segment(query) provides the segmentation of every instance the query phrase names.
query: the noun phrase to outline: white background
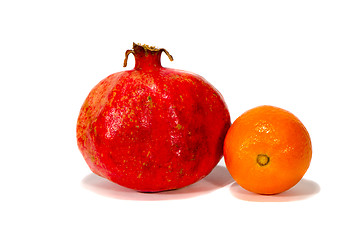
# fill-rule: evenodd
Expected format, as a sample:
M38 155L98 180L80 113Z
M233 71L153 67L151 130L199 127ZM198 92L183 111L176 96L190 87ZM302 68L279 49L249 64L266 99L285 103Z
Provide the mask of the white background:
M362 65L362 2L345 0L263 1L104 1L34 1L1 1L0 6L0 102L1 106L0 131L0 187L0 239L267 239L360 239L362 173L362 97L361 93ZM124 70L122 66L125 50L132 48L132 42L149 44L165 48L175 57L172 63L164 54L162 60L163 66L191 71L203 76L222 93L228 105L233 121L246 110L264 104L277 106L291 111L303 122L311 135L313 146L313 157L311 165L303 180L291 190L277 196L262 196L249 193L235 184L225 167L223 158L211 174L202 181L180 190L155 194L142 194L115 185L92 174L77 148L75 130L79 110L90 89L101 80L112 73ZM134 60L131 55L127 69L133 69Z

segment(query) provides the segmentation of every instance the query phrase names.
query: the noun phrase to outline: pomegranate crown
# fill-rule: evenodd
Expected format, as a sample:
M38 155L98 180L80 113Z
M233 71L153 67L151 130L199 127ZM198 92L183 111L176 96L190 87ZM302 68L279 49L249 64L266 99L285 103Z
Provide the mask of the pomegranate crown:
M164 52L168 57L170 61L173 61L173 58L167 50L163 48L158 48L154 46L150 46L145 44L139 44L133 43L133 49L125 51L125 57L123 67L126 67L127 65L128 57L130 53L134 54L134 56L137 51L143 51L147 53L147 51L150 51L151 53Z

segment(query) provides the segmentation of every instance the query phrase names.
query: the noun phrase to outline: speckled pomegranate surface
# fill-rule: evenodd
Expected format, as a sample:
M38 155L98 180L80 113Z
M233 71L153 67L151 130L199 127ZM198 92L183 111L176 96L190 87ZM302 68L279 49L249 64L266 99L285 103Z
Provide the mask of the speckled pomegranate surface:
M230 116L226 105L221 95L213 86L200 76L189 72L162 67L160 59L163 51L172 60L171 56L166 50L144 45L134 44L133 49L126 52L125 66L129 53L135 54L135 69L115 73L104 79L92 89L81 108L77 124L77 136L78 146L88 165L93 172L122 186L144 192L155 192L180 188L196 182L208 175L221 159L223 151L223 143L226 133L230 126Z

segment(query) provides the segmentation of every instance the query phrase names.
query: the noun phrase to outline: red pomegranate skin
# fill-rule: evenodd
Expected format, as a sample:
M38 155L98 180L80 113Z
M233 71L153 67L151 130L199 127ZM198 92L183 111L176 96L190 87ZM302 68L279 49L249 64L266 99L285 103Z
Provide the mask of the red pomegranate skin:
M134 44L133 50L127 50L125 64L129 53L133 53L135 57L135 69L116 73L105 78L92 89L81 108L77 124L77 138L78 146L87 164L94 173L122 186L142 192L155 192L181 188L197 182L209 174L221 159L223 152L223 142L227 131L231 125L229 112L221 94L201 76L185 71L161 67L161 53L165 51L172 61L172 57L166 50L142 45Z

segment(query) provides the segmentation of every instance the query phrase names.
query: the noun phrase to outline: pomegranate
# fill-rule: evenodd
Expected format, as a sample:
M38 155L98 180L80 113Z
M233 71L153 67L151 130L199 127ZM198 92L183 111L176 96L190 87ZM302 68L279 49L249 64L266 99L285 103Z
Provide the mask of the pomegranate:
M87 164L94 173L122 186L142 192L155 192L181 188L196 182L208 175L221 159L223 151L223 142L227 131L231 125L229 112L221 94L201 76L189 72L161 67L161 55L163 51L172 62L172 56L164 49L155 48L147 45L133 44L133 50L126 50L124 66L126 66L129 53L133 54L135 58L135 69L115 73L105 78L92 89L81 108L77 124L77 138L78 146Z

